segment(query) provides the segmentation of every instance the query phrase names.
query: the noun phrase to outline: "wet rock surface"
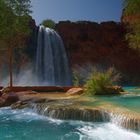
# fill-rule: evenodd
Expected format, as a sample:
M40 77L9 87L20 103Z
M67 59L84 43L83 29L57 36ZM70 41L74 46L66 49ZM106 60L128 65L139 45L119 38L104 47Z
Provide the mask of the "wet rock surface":
M12 93L5 93L1 95L0 100L0 107L10 106L12 104L18 101L19 99L19 98L15 93L11 92Z
M30 104L27 102L19 101L11 105L11 108L14 109L21 109L25 108L30 107Z
M66 93L66 95L80 95L84 93L84 89L82 88L73 88L69 89Z
M95 108L89 109L91 108L83 108L76 106L47 106L44 104L37 104L36 108L38 113L42 115L44 115L52 118L68 120L79 120L83 121L100 122L105 122L110 120L109 114L103 110L102 110Z

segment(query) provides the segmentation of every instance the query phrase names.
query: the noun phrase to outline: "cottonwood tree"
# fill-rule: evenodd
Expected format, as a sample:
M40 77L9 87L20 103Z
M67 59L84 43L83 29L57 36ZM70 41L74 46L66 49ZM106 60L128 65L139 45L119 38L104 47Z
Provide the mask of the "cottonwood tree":
M30 35L31 31L29 26L29 22L30 18L31 18L29 14L31 13L30 8L31 7L30 2L31 4L30 0L0 0L0 50L7 50L8 52L9 63L10 71L10 87L12 87L12 50L17 47L22 47L25 45L27 37Z

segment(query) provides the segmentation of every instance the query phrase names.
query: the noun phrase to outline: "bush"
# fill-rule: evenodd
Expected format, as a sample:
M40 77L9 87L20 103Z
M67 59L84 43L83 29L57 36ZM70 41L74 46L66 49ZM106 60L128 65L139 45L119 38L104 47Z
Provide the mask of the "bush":
M46 27L54 29L55 27L55 22L54 21L50 19L45 19L47 20L43 20L41 24L42 25Z
M114 68L109 68L108 70L104 71L101 72L96 69L93 69L93 71L89 77L89 78L86 82L84 86L85 88L85 92L89 95L99 95L106 94L106 87L111 86L113 86L113 83L117 82L120 78L120 74L116 72Z
M73 74L73 85L76 86L80 86L81 84L82 77L81 76L77 71L74 71Z

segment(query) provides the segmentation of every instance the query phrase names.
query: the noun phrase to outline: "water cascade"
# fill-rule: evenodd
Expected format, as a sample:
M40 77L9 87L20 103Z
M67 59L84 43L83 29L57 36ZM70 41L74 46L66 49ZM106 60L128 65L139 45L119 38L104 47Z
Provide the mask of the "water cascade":
M87 109L74 106L59 106L59 105L57 106L53 105L55 106L50 105L52 106L46 106L46 104L44 104L40 103L42 104L37 104L35 108L36 108L37 113L38 113L45 116L57 119L68 120L80 120L84 121L99 122L109 122L110 118L110 116L105 110L101 110L97 108L90 109L86 108Z
M131 130L135 131L140 132L140 117L136 115L129 115L128 113L124 114L122 114L110 113L111 122L117 125L127 129L130 130Z
M55 86L67 86L71 85L71 72L68 63L67 57L63 43L62 39L61 38L57 32L52 29L48 28L43 27L45 26L41 26L39 27L37 43L36 58L36 65L35 69L37 77L38 82L42 85Z
M92 122L111 122L111 123L129 130L140 132L140 117L136 115L131 115L131 113L127 112L121 114L117 112L113 112L105 109L99 108L88 108L72 105L58 105L60 104L55 105L53 101L53 105L49 105L45 103L39 103L35 106L35 110L36 110L38 114L42 115L56 119L69 120L76 120Z

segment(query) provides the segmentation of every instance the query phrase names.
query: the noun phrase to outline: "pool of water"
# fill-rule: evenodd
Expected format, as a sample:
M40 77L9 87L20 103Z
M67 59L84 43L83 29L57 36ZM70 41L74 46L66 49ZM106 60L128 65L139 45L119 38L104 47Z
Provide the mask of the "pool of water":
M94 97L96 96L89 97L89 100L81 102L81 105L88 106L92 106L96 107L97 106L101 106L105 104L112 104L116 106L126 108L130 110L135 112L140 113L140 90L137 90L136 87L124 87L124 90L127 91L131 92L133 94L129 94L117 96L98 96Z
M115 124L107 123L95 123L76 121L66 121L56 120L41 116L36 114L33 110L29 109L17 110L12 110L9 108L1 108L0 111L0 140L125 140L123 139L131 140L140 140L140 135L137 134L130 131L125 130L114 125Z
M137 90L136 87L124 87L125 91L128 91L133 93L134 94L129 94L118 96L106 96L98 97L98 101L100 102L104 101L109 102L117 106L125 107L125 108L129 109L138 113L140 113L140 90Z

